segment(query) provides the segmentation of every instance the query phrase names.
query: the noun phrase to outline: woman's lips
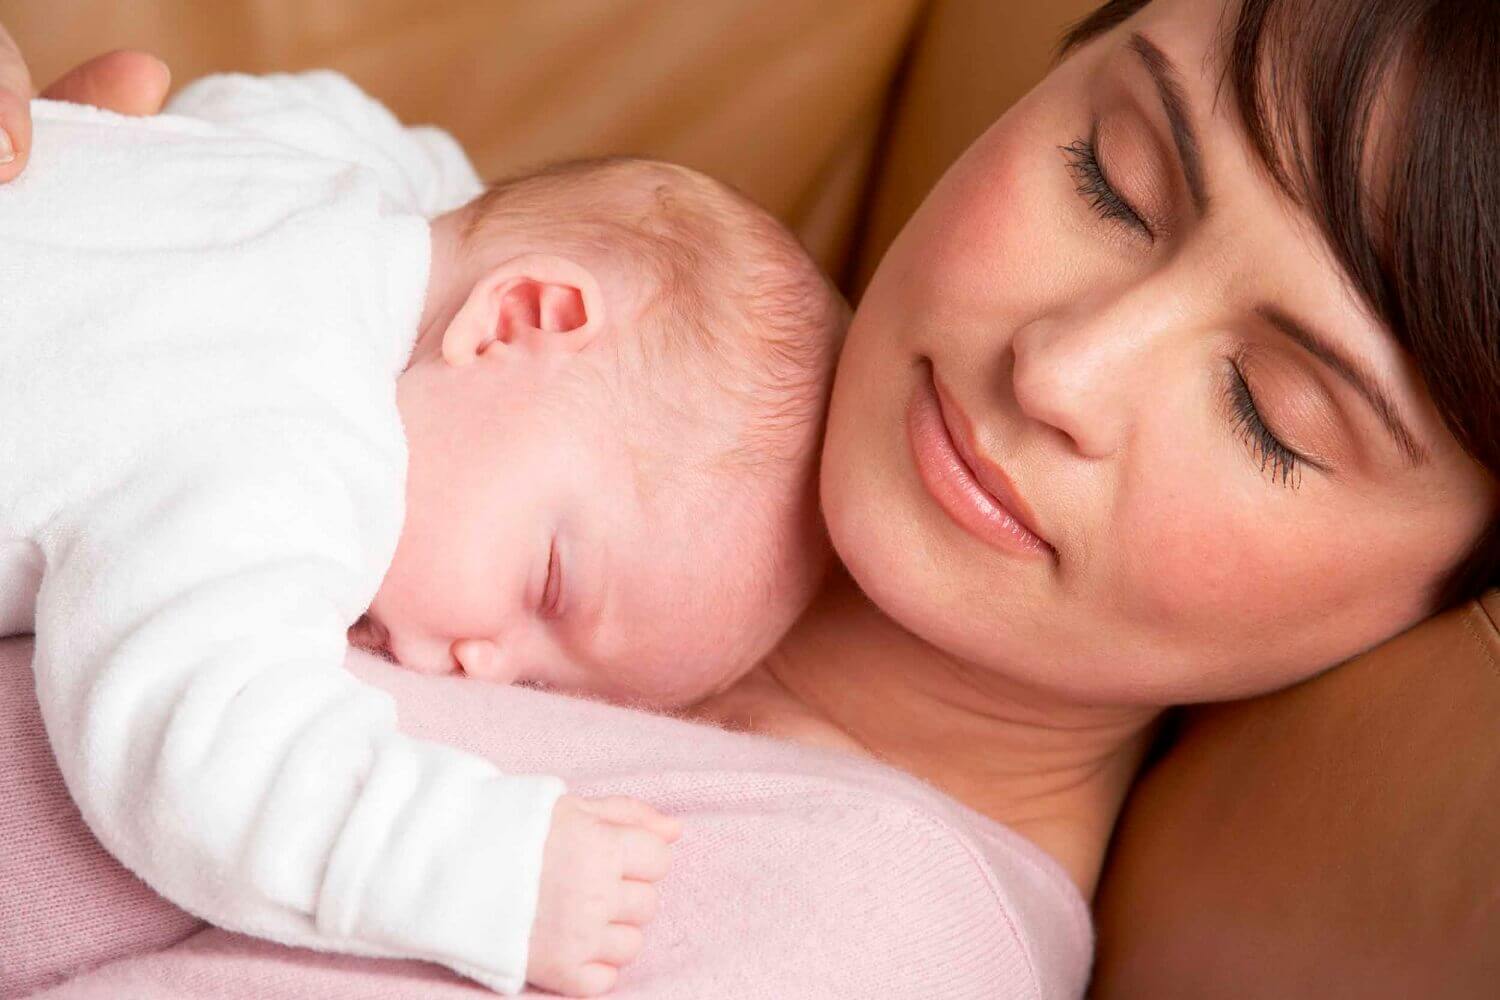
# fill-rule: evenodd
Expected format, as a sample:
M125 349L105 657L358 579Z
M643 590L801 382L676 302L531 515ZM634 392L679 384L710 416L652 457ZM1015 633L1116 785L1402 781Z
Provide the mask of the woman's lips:
M1036 518L1000 467L977 453L972 443L972 431L963 413L945 398L929 362L909 405L907 428L919 476L929 493L956 523L981 541L999 550L1051 560L1056 557L1055 549L1030 527Z

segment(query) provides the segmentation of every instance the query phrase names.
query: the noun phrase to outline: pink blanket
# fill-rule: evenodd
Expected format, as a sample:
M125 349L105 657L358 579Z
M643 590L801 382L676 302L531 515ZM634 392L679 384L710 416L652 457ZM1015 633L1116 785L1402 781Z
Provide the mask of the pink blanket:
M576 699L401 671L359 651L350 651L349 669L396 695L406 731L481 752L509 770L558 772L583 794L634 794L684 818L685 828L644 955L622 975L617 1000L880 998L1062 998L1082 995L1093 943L1086 905L1057 864L1030 843L899 772L858 759ZM138 998L473 998L493 995L432 965L329 955L284 947L208 928L154 894L96 845L67 796L46 743L32 688L30 636L0 641L0 905L0 997Z

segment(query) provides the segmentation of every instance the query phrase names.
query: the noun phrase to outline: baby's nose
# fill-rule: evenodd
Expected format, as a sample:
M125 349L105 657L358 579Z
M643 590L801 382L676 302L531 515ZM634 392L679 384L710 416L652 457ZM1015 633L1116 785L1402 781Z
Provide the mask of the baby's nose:
M499 643L488 639L462 639L454 642L451 647L451 654L461 670L467 675L495 683L510 684L516 680L514 659L505 654Z

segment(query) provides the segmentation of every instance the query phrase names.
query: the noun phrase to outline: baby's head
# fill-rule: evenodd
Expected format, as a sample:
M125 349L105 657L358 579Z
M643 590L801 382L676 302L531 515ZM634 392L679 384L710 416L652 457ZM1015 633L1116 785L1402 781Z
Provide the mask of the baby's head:
M407 666L669 706L688 703L731 682L764 655L804 608L829 559L816 508L816 459L832 368L849 312L796 239L764 211L727 186L685 168L648 161L615 159L565 164L504 183L436 224L428 319L396 390L410 448L406 519L392 564L369 611L366 630Z

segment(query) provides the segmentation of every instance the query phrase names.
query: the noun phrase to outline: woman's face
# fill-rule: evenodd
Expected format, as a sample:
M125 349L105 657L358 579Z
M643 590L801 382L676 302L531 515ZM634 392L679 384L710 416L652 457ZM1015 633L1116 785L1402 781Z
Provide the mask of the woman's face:
M1250 148L1221 78L1219 5L1158 0L1130 22L1079 50L983 135L944 176L889 251L860 305L839 365L822 473L823 504L835 547L861 586L894 620L953 655L1081 701L1163 704L1246 695L1294 682L1380 641L1429 612L1437 584L1473 542L1496 507L1495 485L1448 434L1407 358L1350 292L1310 218L1279 191ZM1007 516L1021 506L1034 534Z

